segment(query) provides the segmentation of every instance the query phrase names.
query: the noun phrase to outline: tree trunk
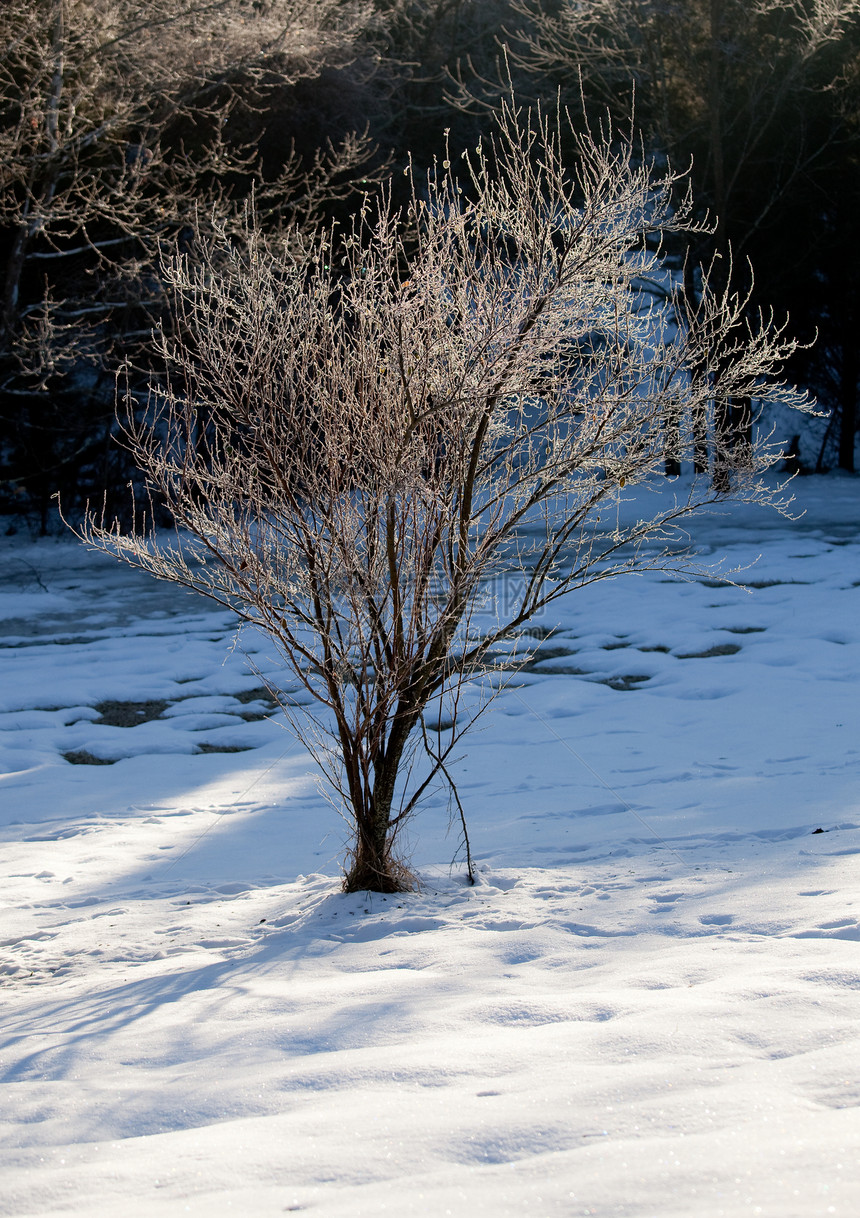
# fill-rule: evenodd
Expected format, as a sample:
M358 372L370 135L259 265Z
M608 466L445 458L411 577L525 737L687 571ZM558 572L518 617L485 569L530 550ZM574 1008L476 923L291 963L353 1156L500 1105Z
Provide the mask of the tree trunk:
M693 462L695 474L707 474L709 467L708 436L708 423L706 405L696 402L693 407L691 423L693 439ZM687 308L692 316L696 315L697 293L693 258L691 250L684 262L682 286ZM691 373L695 380L704 375L700 367L692 367Z
M714 433L714 456L712 485L715 490L721 493L730 493L732 484L731 479L732 462L731 457L732 408L730 403L717 400L715 404Z
M389 832L390 824L390 808L374 808L374 814L357 826L355 843L352 860L343 882L344 892L369 891L387 893L409 891L413 886L409 881L409 871L392 857Z
M392 814L398 771L409 735L417 720L417 715L412 714L406 719L395 720L384 751L374 762L373 791L361 790L361 808L353 808L356 830L352 861L344 880L344 892L369 891L388 893L410 891L414 886L414 880L408 868L394 856Z
M857 425L857 386L860 369L858 365L858 355L853 335L847 332L843 339L839 389L840 407L838 467L849 472L855 472L855 461L854 457Z
M666 420L665 429L665 446L664 469L665 477L678 477L681 473L681 465L679 457L681 442L680 419L675 416Z
M694 454L694 473L699 474L708 474L709 465L707 417L703 408L695 412L693 420Z
M732 408L732 458L733 468L747 470L751 467L752 457L752 438L753 422L752 399L747 397L733 399Z
M732 490L732 472L749 469L751 463L752 445L752 404L750 398L734 398L728 401L717 401L715 408L715 455L713 484L715 489L724 494Z
M5 343L10 343L18 327L19 318L20 284L27 255L30 236L30 224L23 221L16 233L11 252L7 260L3 291L2 312L2 334Z
M716 212L715 221L716 225L715 234L717 247L724 250L726 246L725 232L728 216L728 210L722 120L724 86L723 59L725 55L724 38L724 0L710 0L710 37L707 100L709 116L709 167L713 185L713 199Z

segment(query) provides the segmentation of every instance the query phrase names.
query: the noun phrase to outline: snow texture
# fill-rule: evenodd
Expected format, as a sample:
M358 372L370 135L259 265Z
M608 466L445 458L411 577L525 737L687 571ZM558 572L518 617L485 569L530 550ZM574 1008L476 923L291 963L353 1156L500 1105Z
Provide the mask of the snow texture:
M853 1218L860 1210L860 738L860 482L816 477L796 481L799 521L743 507L693 522L693 542L709 562L724 556L742 587L645 575L574 591L530 638L537 654L464 745L457 772L479 870L477 886L465 884L442 791L410 827L422 889L402 897L341 894L337 874L346 828L318 792L311 766L264 687L267 679L292 697L266 644L202 601L64 542L4 540L0 549L0 821L4 872L0 932L0 1214L116 1218L277 1214L515 1216Z

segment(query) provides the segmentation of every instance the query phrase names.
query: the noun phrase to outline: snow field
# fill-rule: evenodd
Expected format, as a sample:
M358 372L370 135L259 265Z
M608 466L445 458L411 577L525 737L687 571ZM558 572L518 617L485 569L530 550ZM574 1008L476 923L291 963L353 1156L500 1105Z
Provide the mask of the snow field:
M4 878L0 932L0 1215L270 1215L302 1211L326 1217L390 1214L675 1218L852 1216L860 1210L860 947L857 683L860 672L860 489L852 479L797 482L805 517L795 523L743 509L695 523L694 541L705 554L724 555L754 590L644 576L576 591L533 637L534 659L462 746L458 774L480 878L465 885L442 791L409 829L422 890L399 897L341 895L336 874L346 832L263 688L279 674L264 641L235 633L229 615L66 544L5 542L0 553L0 815Z

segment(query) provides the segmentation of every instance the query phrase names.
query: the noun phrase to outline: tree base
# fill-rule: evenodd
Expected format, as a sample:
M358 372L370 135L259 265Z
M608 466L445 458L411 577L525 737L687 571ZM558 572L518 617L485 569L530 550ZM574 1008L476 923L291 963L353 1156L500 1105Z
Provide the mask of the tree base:
M366 891L390 894L414 891L417 886L416 877L404 864L394 860L386 860L381 864L356 858L346 873L343 882L343 892L348 893Z

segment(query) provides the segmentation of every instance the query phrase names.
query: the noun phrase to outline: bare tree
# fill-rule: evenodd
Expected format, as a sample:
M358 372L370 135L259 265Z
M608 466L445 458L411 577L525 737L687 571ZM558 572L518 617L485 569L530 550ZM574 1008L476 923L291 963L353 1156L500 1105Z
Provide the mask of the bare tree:
M368 205L342 244L325 237L273 251L249 223L246 242L210 241L200 263L180 254L166 269L181 337L161 336L166 376L152 387L145 426L129 416L127 440L155 499L170 505L175 532L153 529L150 504L140 504L130 532L95 512L76 531L86 543L227 605L274 640L288 669L315 701L299 729L316 754L354 830L345 889L400 890L411 878L395 850L398 830L434 781L451 781L451 749L475 716L462 697L466 683L483 675L491 684L522 659L509 647L527 621L570 590L626 571L689 570L695 561L671 542L686 515L723 497L704 479L690 480L672 503L658 497L653 513L626 525L615 510L626 487L646 482L662 464L668 419L680 461L693 446L688 418L713 397L712 373L720 367L718 393L807 408L805 396L771 377L793 344L767 324L752 332L742 319L744 300L704 288L701 301L678 328L665 304L650 302L640 283L659 268L659 236L690 225L690 198L673 198L676 177L637 165L630 142L578 137L565 122L564 139L577 141L578 168L565 172L560 124L506 109L495 138L463 158L459 172L445 161L413 195L406 211ZM737 470L734 495L752 502L781 501L760 476L780 454L765 436L748 447ZM493 625L480 629L477 615L495 578L516 577Z

